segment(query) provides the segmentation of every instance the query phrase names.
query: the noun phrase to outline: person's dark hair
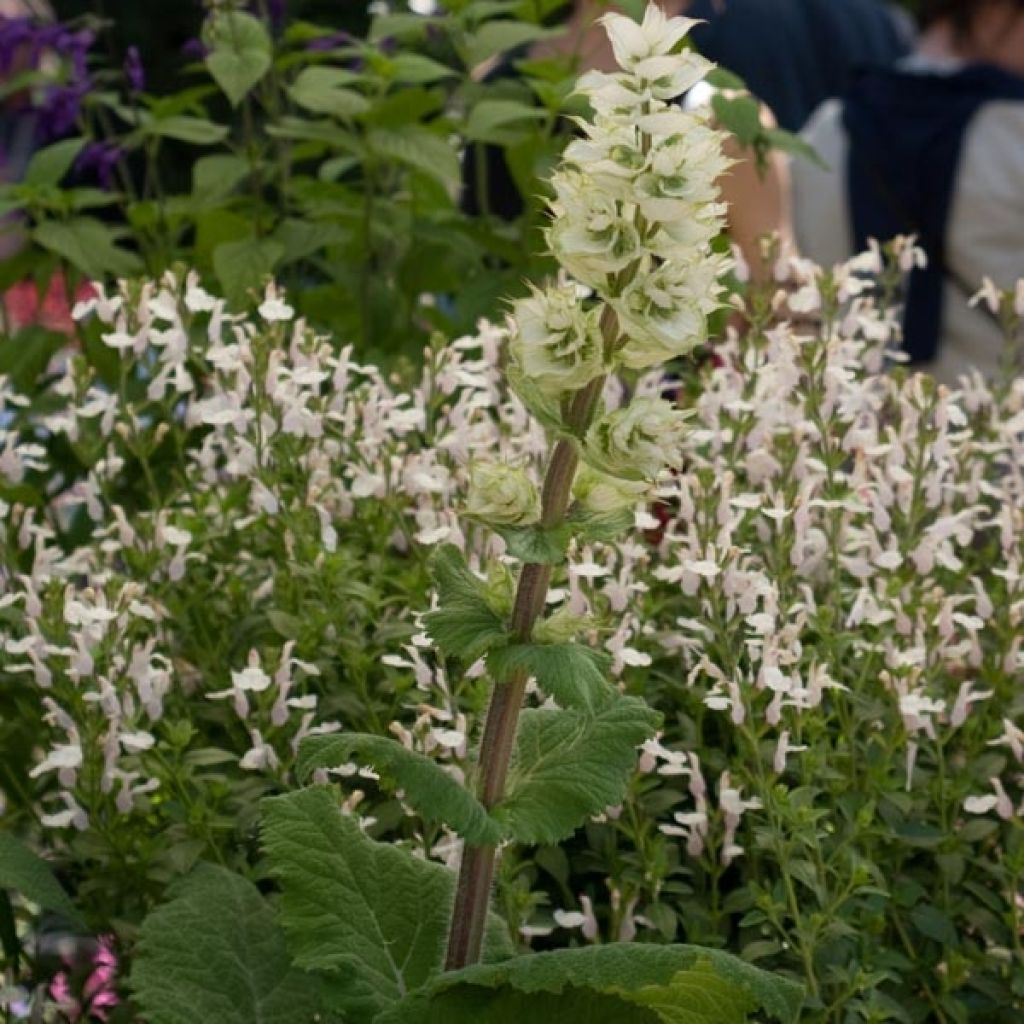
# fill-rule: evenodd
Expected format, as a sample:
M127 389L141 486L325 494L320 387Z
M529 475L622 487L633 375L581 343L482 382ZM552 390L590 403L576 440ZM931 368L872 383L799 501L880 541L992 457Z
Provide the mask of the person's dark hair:
M955 32L959 35L965 36L969 34L978 11L994 0L920 0L919 6L921 21L925 27L939 21L949 20L952 24ZM1013 0L1013 5L1024 13L1024 0Z

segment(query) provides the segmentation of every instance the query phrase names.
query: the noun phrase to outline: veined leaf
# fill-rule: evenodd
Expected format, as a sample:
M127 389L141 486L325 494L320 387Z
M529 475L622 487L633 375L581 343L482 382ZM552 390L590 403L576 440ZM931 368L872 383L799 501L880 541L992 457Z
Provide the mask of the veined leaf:
M515 20L496 20L486 22L467 39L466 65L472 69L492 57L516 48L555 35L553 31L537 25Z
M170 138L198 145L211 145L222 141L228 136L228 128L203 118L181 115L175 115L150 122L145 128L145 134Z
M115 233L111 228L95 218L83 216L60 221L53 220L40 223L33 232L33 238L38 244L62 257L88 277L98 280L108 276L129 277L142 270L142 263L136 255L117 246Z
M558 564L564 561L573 530L569 524L562 522L559 526L546 529L540 526L510 527L497 527L496 530L506 542L509 554L525 563Z
M364 834L355 818L343 815L330 788L313 787L263 801L263 841L274 872L282 884L282 921L298 966L331 973L332 1008L356 1021L369 1020L441 972L454 882L454 875L441 865L416 858L396 846L375 842ZM510 948L505 926L495 919L490 922L487 946L492 957L509 956Z
M428 84L439 81L445 78L458 76L456 71L446 65L422 54L409 52L396 54L388 63L389 74L394 81L403 84Z
M204 26L203 39L210 51L205 61L208 69L233 106L238 106L244 98L269 70L271 65L271 39L263 22L254 16L238 11L213 13Z
M433 178L446 188L457 186L460 182L461 170L455 149L445 138L431 132L409 126L400 131L378 130L371 133L368 140L368 148L379 156L384 157L405 165Z
M469 662L474 661L490 647L502 642L507 638L506 622L487 604L485 584L470 571L460 551L453 545L443 545L436 550L431 560L431 572L438 591L440 608L423 615L424 624L435 643L447 653Z
M516 644L492 649L487 656L488 667L497 683L502 683L513 672L520 668L536 678L538 686L564 708L584 710L593 710L606 702L612 692L606 678L610 659L605 653L582 644L562 643L558 644Z
M503 129L507 130L510 125L522 125L529 120L545 119L546 114L543 110L520 101L500 99L485 99L475 104L469 112L464 129L465 137L471 140L486 142L496 141Z
M57 187L71 168L85 144L85 138L73 138L64 140L45 147L34 153L25 170L23 181L27 185Z
M296 772L304 779L315 768L337 767L354 758L371 764L380 771L388 773L404 792L406 801L428 821L443 821L473 845L496 845L501 839L500 827L473 795L437 763L424 755L408 750L395 740L380 736L345 733L310 737L303 742L300 748Z
M221 867L204 863L172 889L170 901L151 912L142 925L140 946L130 978L133 990L149 1024L195 1024L199 1021L236 1024L315 1024L320 1008L316 981L291 966L282 932L275 921L274 912L251 882Z
M523 843L556 843L571 834L586 818L622 801L637 757L636 747L655 733L660 717L640 699L615 695L600 707L589 711L528 709L522 713L517 743L509 775L506 799L496 808L496 817L508 823L510 834Z
M261 287L265 278L271 275L275 266L284 253L284 247L277 242L269 239L244 238L239 240L222 242L213 251L213 262L215 271L229 302L234 305L243 304L248 291Z
M19 893L22 897L44 909L61 914L74 924L81 925L81 918L68 896L55 877L49 864L41 858L10 833L0 831L0 889L9 889Z
M377 1019L376 1024L469 1024L484 1020L491 1024L509 1024L526 1019L583 1021L593 1024L745 1024L756 1011L784 1024L796 1021L802 1001L800 987L785 979L773 976L721 951L691 946L658 946L650 944L612 944L521 956L497 965L478 966L442 975Z
M341 120L349 120L369 110L370 104L366 97L356 90L346 87L352 81L352 73L344 70L325 67L309 67L300 73L288 91L294 101L307 110L332 116Z

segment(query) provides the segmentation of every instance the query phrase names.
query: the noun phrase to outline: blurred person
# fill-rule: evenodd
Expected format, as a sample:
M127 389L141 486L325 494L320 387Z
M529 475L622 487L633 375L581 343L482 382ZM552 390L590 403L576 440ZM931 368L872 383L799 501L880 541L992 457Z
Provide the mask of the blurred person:
M1024 276L1024 0L924 0L922 39L915 53L896 68L864 75L843 100L826 103L813 117L804 135L828 164L828 171L802 161L793 165L794 211L797 241L803 254L828 266L866 247L869 237L883 241L898 235L916 235L928 258L928 266L910 272L905 295L904 348L911 361L948 383L974 365L990 376L1000 369L1005 341L1000 324L983 304L968 305L986 277L1005 289Z
M767 105L782 128L798 132L822 101L845 94L859 69L875 66L889 66L910 52L913 44L912 21L884 0L691 0L684 13L703 22L691 33L695 47L710 60L741 77L751 93Z

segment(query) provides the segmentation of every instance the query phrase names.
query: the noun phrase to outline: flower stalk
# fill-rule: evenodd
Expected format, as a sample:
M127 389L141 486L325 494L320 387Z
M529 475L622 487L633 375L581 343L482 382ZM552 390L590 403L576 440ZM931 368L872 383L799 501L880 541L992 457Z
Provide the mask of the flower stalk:
M563 165L555 174L548 243L568 278L513 304L509 380L524 404L552 433L551 449L539 498L523 471L510 466L479 467L475 474L466 513L498 530L528 529L548 536L563 525L574 500L583 512L601 516L636 507L665 467L677 466L685 414L661 399L641 398L607 411L602 404L605 381L620 368L646 370L693 350L705 339L706 317L718 305L718 278L728 262L712 253L711 242L722 227L715 180L724 167L719 136L698 117L675 108L674 100L704 76L711 65L682 45L694 21L667 18L652 4L640 25L618 14L603 18L621 71L612 75L590 71L578 84L594 112L593 120L580 123L585 136L568 145ZM502 804L530 673L518 666L496 681L478 754L477 795L488 812ZM452 915L445 969L458 970L481 959L497 846L465 845ZM512 644L529 645L544 609L553 571L551 559L523 559L507 633Z

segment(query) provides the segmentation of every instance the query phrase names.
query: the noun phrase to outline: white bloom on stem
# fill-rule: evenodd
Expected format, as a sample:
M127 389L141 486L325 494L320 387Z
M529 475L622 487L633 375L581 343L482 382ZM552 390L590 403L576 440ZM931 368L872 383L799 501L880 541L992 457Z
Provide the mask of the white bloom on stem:
M589 512L600 514L607 514L634 508L649 497L651 487L646 481L626 480L599 472L585 465L580 470L573 484L573 494L580 508Z
M541 512L541 499L536 486L525 469L514 467L505 463L476 463L471 467L469 492L465 508L466 515L491 525L502 526L521 526L533 524L539 520Z
M599 324L600 308L585 310L581 306L575 285L570 284L541 290L534 289L531 295L514 303L512 313L511 356L524 376L544 394L559 396L567 392L579 390L604 372L603 341Z
M270 323L290 321L294 316L294 308L288 305L283 297L279 295L276 286L272 283L267 286L264 300L259 307L258 312L263 319Z
M625 70L632 70L638 63L653 57L664 57L673 54L692 29L700 21L683 17L668 18L657 5L650 3L645 12L643 21L639 24L630 17L613 13L606 14L601 20L610 40L617 63Z
M555 220L547 233L549 246L561 265L576 279L600 291L606 290L609 276L622 270L642 256L641 241L634 222L633 211L602 190L596 181L583 172L568 169L556 173L551 180L557 196L550 206Z
M665 467L679 468L682 461L682 448L688 413L661 399L637 398L625 407L607 414L596 421L587 432L584 454L588 463L600 472L626 480L654 480Z

